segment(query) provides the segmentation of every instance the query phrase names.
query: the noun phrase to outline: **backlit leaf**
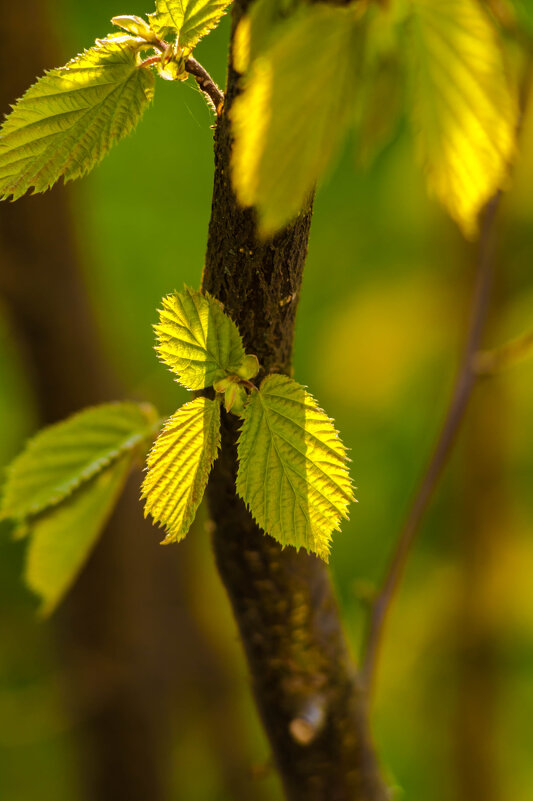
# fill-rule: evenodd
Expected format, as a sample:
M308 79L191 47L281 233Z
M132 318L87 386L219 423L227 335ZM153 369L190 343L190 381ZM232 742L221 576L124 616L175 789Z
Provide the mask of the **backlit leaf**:
M74 581L89 555L108 519L124 486L132 461L131 454L126 454L111 464L72 494L58 506L47 510L29 524L30 541L28 547L25 576L26 584L42 598L41 613L46 615L52 612Z
M214 382L237 370L245 357L242 341L235 323L224 312L221 304L209 295L187 288L183 291L169 295L163 299L163 307L160 311L160 323L154 327L158 340L157 351L161 359L178 377L179 382L188 389L196 390L208 387Z
M192 50L200 39L216 27L230 4L232 0L156 0L156 14L149 15L153 30L163 39L177 36L179 46L184 49Z
M198 397L180 408L167 422L155 443L147 459L148 472L143 483L142 497L146 498L145 515L150 514L167 532L164 543L179 541L187 534L203 496L210 471L217 456L220 445L220 402Z
M235 142L232 166L232 177L239 201L244 206L256 206L259 212L260 230L264 236L271 234L296 215L304 206L317 181L336 154L353 114L358 81L358 66L362 51L364 24L358 7L343 8L318 4L309 7L289 26L284 26L272 46L253 63L242 94L235 101L231 112Z
M281 26L291 21L300 8L304 7L304 0L255 0L248 8L246 14L240 19L235 32L232 52L234 69L238 72L245 73L254 59L268 48L275 36L279 35Z
M467 237L476 236L478 213L496 191L505 184L509 163L514 154L517 105L506 76L505 66L496 31L478 0L449 0L443 3L432 0L411 0L412 13L410 23L412 34L408 52L411 56L413 103L413 120L419 153L426 170L429 186L460 226Z
M327 561L332 532L339 528L341 517L347 517L348 506L353 497L352 484L348 473L346 452L331 421L302 386L284 375L270 375L263 381L259 392L252 392L244 411L244 421L238 443L239 466L237 480L237 492L243 499L259 526L283 545L302 547L314 552Z
M356 129L356 153L357 165L367 169L395 135L405 104L405 72L403 64L402 29L389 7L384 11L376 6L368 23L367 43L361 77L361 88L356 105L355 125Z
M112 403L86 409L63 421L45 428L29 441L25 449L12 463L9 468L0 510L2 517L22 520L60 502L81 484L89 479L126 451L130 451L151 436L157 419L155 411L151 406L132 403Z
M36 82L15 105L0 130L0 198L18 198L31 188L36 192L46 191L63 175L66 181L82 176L99 163L114 143L121 139L135 127L153 96L154 76L150 70L137 65L137 55L140 48L146 46L144 40L118 34L96 42L96 46L77 56L64 67L51 70Z
M360 112L356 125L357 137L357 164L366 169L371 166L375 159L393 138L398 127L403 107L403 77L402 70L399 60L392 58L385 59L374 65L362 92Z
M157 37L148 23L140 17L132 15L122 15L113 17L110 21L116 26L121 28L128 33L135 37L140 37L149 42L158 42Z

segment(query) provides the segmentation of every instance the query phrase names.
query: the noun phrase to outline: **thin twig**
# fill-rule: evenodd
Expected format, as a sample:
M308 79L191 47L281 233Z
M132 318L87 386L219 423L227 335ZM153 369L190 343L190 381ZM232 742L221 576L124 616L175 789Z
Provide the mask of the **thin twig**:
M145 67L153 65L160 62L161 58L160 54L155 56L152 56L148 58L141 62L138 66L141 67Z
M449 406L434 451L419 485L400 535L382 586L371 606L367 636L363 652L361 678L370 698L382 638L387 616L392 600L404 574L406 563L424 513L429 503L452 448L465 415L472 392L479 377L478 353L488 308L494 270L492 237L495 217L499 206L502 192L498 191L485 207L481 223L481 234L477 251L477 275L471 310L470 323L462 358ZM533 50L529 46L526 50L526 60L519 89L519 112L516 129L517 139L520 133L528 104L533 75Z
M185 63L185 70L194 77L199 87L210 100L217 114L221 112L224 100L224 95L212 78L202 65L193 57L189 57Z
M222 109L225 96L202 65L193 57L189 57L185 63L185 71L194 77L199 87L208 99L210 104L218 115ZM161 62L161 55L156 55L148 58L140 63L139 67L147 67L155 64Z
M483 216L481 233L477 255L477 278L472 302L470 323L461 363L448 409L432 456L415 495L382 586L372 605L361 673L364 684L370 692L387 614L395 592L402 578L409 553L416 536L420 522L436 487L464 417L477 377L474 367L475 357L480 345L484 324L486 318L493 275L493 258L492 235L493 225L501 194L499 191L487 205Z

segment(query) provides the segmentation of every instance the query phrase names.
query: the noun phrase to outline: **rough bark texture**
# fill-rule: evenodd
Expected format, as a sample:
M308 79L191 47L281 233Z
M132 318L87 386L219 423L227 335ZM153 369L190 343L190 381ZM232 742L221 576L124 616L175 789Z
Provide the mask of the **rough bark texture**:
M381 779L367 728L365 701L344 639L337 606L326 566L318 559L289 547L284 550L257 527L235 492L236 452L235 446L238 424L231 415L223 419L223 446L208 488L209 507L215 524L213 539L218 568L229 595L248 659L254 693L289 800L298 801L382 801L389 796ZM203 288L218 297L238 325L248 351L257 354L264 372L290 372L295 318L306 255L312 208L312 201L292 224L267 243L258 242L254 213L238 206L231 187L229 167L231 144L228 111L237 92L238 76L230 67L225 107L216 128L214 193ZM242 13L243 3L236 6L236 14Z

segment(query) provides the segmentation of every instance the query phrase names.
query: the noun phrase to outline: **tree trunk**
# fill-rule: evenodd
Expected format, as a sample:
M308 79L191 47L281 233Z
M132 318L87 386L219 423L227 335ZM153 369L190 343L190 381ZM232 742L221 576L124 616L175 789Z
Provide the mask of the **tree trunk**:
M290 547L284 549L256 526L235 492L237 422L234 417L224 415L221 453L208 486L208 499L214 526L213 544L218 568L231 602L247 656L255 697L289 801L385 801L389 796L379 772L368 729L365 698L349 654L327 568L319 559ZM231 137L228 114L238 90L238 75L231 68L231 53L225 107L216 127L214 192L203 287L221 300L241 332L247 351L257 355L265 373L276 371L290 374L295 319L305 262L312 211L312 199L294 222L268 242L258 241L254 212L238 207L230 182ZM236 3L234 23L246 4Z

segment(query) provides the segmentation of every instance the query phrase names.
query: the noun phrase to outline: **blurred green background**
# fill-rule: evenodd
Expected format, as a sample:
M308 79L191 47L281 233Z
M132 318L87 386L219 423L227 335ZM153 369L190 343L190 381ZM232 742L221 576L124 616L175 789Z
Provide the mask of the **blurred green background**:
M425 521L390 620L380 666L374 720L379 753L399 797L436 801L533 799L533 491L533 361L480 383L456 451ZM355 168L355 140L348 141L341 159L318 193L296 337L295 378L306 384L335 421L351 451L358 503L334 544L331 568L354 653L360 649L367 598L383 573L414 488L427 459L446 405L465 328L476 254L427 194L403 123L370 169ZM68 190L83 277L107 357L127 396L152 401L167 416L184 400L184 395L154 356L152 328L161 296L187 283L199 287L205 249L213 175L211 114L193 82L178 85L157 81L155 102L135 134L126 140L88 178ZM174 693L165 706L168 727L167 798L200 801L281 798L268 750L252 706L245 666L228 606L214 570L204 512L184 543L164 551L183 583L191 618L209 654L202 681L195 681L195 670L176 671ZM76 800L91 797L79 766L85 761L84 715L73 715L65 698L64 638L58 637L56 620L39 621L36 601L23 586L24 543L12 541L8 524L0 524L0 575L3 599L0 615L0 799ZM498 217L497 284L485 343L491 347L531 327L533 316L533 119L529 115L522 136L523 152ZM0 296L0 464L6 465L40 423L37 403L9 304ZM109 31L109 18L118 13L144 13L152 8L136 0L123 7L114 0L62 0L48 9L63 61ZM198 47L197 57L223 86L229 27L228 19ZM192 648L187 626L172 630L172 616L166 636L172 642L178 667ZM221 719L214 725L208 686L223 695Z

